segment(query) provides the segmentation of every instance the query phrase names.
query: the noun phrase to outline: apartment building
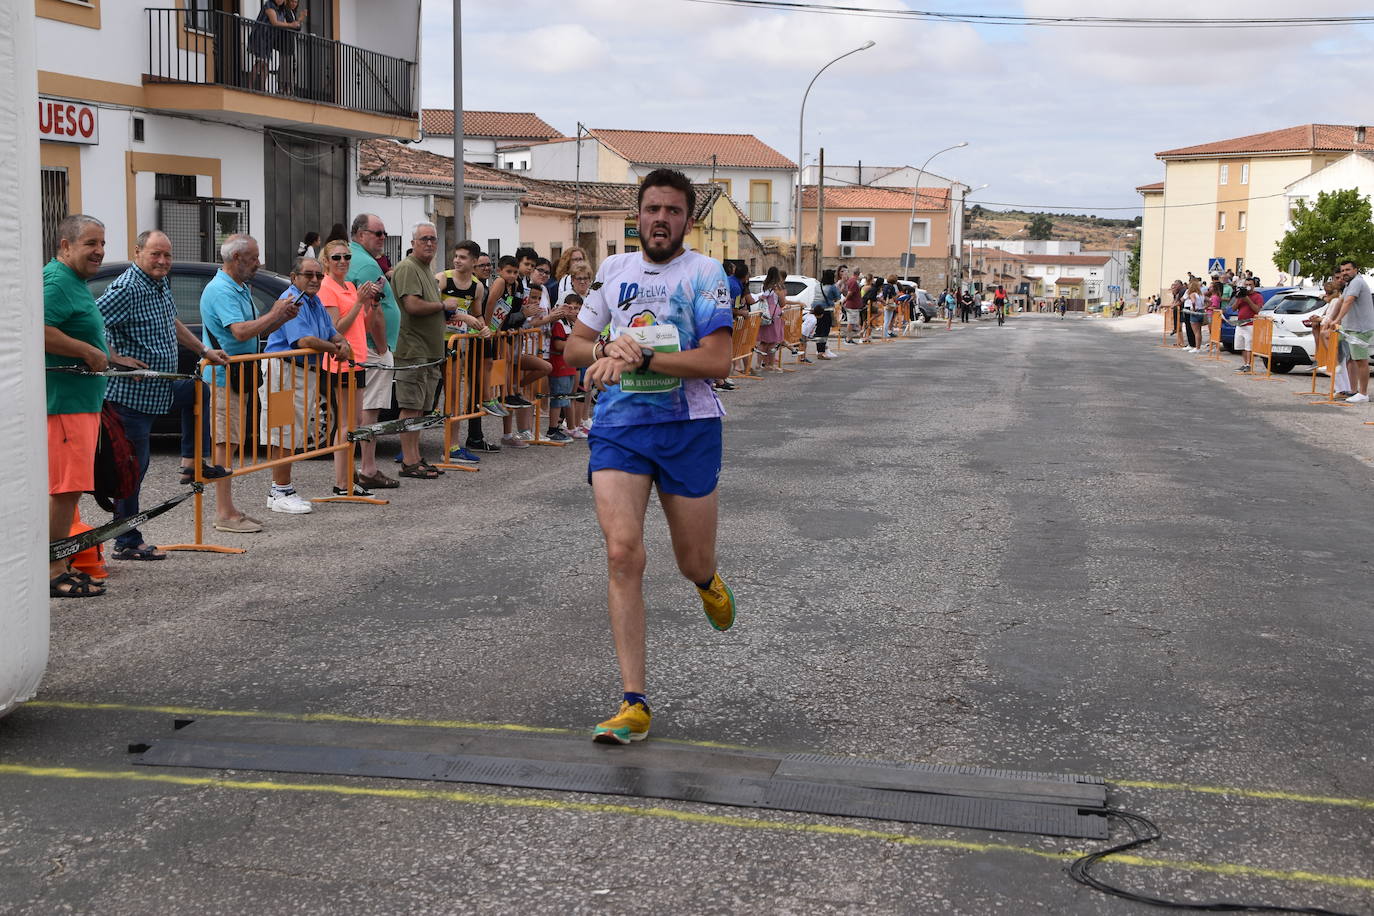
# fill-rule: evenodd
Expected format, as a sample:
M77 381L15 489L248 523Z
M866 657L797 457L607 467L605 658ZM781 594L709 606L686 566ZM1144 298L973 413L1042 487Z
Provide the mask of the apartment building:
M260 240L266 265L286 269L303 234L347 221L355 208L356 143L368 137L418 139L419 0L301 0L304 29L287 31L254 21L260 6L255 0L174 0L162 9L102 0L35 0L44 255L52 254L55 225L69 212L85 212L106 221L108 258L130 257L138 231L159 228L171 237L177 259L217 261L219 243L231 232L249 232Z
M1144 205L1141 293L1165 293L1172 281L1187 274L1206 275L1210 264L1238 270L1251 269L1264 280L1276 278L1282 269L1273 261L1275 251L1287 229L1291 200L1290 188L1357 152L1374 152L1374 137L1361 125L1308 124L1159 152L1165 171L1162 187L1158 183L1138 186Z

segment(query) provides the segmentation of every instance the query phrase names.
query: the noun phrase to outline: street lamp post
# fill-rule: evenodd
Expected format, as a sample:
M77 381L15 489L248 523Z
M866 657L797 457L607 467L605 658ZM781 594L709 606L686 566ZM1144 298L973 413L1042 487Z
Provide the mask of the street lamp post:
M853 54L869 49L875 45L874 40L869 40L859 47L842 54L828 62L813 76L803 96L799 116L799 140L797 162L797 180L794 207L794 222L793 226L795 241L794 274L801 275L802 265L802 240L801 236L802 188L803 131L805 106L810 91L815 82L824 71L840 60Z
M963 266L963 235L960 231L957 248L959 253L954 260L957 270L950 270L956 287L962 286ZM952 185L966 188L960 196L959 218L961 227L964 206L969 196L990 187L985 183L975 188L968 188L956 179ZM950 237L951 241L950 252L954 251L954 224L953 201L951 196L950 221Z
M920 187L919 183L923 176L926 168L933 159L940 154L951 150L968 146L968 141L962 141L954 145L937 151L929 156L918 171L918 175L913 190L913 196L911 216L908 226L908 251L907 255L908 265L904 275L908 280L910 277L909 270L914 267L915 260L914 255L914 244L911 239L912 231L916 217L917 205Z

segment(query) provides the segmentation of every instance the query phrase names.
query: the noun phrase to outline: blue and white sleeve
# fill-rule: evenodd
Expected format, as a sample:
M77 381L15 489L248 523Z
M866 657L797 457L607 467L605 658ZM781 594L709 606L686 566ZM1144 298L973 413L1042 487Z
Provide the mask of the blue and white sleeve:
M697 280L694 316L698 340L717 330L734 326L729 285L723 268L719 262L711 261L706 269L702 270Z

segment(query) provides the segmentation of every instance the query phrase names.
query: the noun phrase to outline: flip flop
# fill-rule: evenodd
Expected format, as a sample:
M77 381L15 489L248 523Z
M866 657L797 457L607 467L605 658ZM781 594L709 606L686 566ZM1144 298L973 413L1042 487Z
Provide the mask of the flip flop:
M50 598L80 598L97 597L105 594L105 588L94 584L89 578L81 578L69 572L61 574L50 580Z
M152 545L143 544L138 546L116 548L112 553L112 558L118 560L127 560L150 561L163 560L167 559L167 554L159 551Z

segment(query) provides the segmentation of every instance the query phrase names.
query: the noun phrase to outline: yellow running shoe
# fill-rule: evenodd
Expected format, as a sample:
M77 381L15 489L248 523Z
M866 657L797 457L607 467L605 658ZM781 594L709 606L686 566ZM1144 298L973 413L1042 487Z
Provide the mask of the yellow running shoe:
M717 571L707 589L697 588L703 604L703 609L711 625L718 631L728 630L733 624L735 616L735 601L732 591L723 581Z
M594 730L593 740L599 743L616 744L622 745L645 739L648 735L651 721L651 714L646 704L622 701L619 711L615 716L598 724Z

